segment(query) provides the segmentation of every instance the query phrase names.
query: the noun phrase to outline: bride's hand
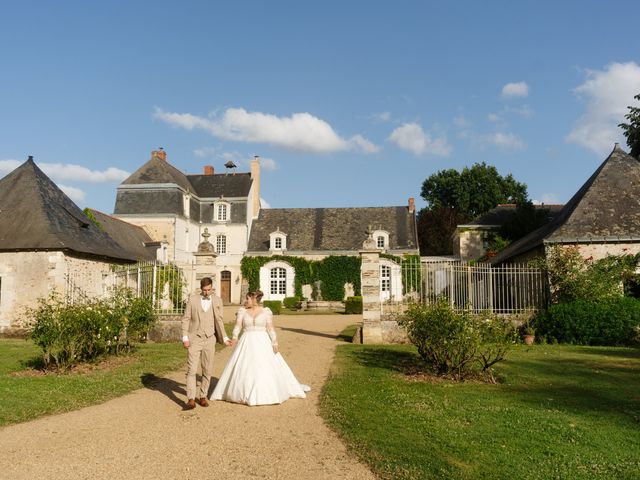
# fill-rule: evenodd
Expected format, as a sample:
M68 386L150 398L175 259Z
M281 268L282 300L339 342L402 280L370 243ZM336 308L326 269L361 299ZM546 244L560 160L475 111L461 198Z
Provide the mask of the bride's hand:
M274 345L272 345L273 350L274 354L278 353L279 351L278 345L276 344Z

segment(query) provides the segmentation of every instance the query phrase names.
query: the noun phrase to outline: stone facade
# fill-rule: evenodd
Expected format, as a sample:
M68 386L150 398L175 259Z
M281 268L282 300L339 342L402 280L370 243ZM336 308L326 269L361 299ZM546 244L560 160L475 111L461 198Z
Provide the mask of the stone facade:
M23 328L27 322L26 309L37 306L37 299L48 297L53 291L63 295L67 291L72 295L81 289L87 295L99 297L104 294L103 278L109 271L109 263L105 262L74 257L58 251L59 252L0 252L0 331Z

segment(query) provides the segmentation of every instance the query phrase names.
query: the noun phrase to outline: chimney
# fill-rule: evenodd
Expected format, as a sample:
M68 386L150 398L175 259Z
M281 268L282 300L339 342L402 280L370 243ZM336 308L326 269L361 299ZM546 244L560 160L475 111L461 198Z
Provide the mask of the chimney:
M205 165L204 168L204 175L214 175L214 167L210 165Z
M254 159L250 162L251 168L251 175L253 191L252 207L253 217L254 219L258 217L260 209L260 165L259 156L254 156Z
M415 211L415 204L413 196L408 199L408 209L410 213L414 213Z
M161 160L166 161L166 153L161 146L158 150L153 150L151 153L151 157L154 158L158 158Z

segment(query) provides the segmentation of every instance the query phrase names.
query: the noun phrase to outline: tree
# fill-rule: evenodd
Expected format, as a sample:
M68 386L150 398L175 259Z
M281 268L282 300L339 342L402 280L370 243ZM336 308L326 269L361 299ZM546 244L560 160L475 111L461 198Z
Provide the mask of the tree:
M621 123L617 125L623 129L623 133L627 140L627 144L630 148L630 155L640 160L640 107L628 106L629 112L625 117L630 123ZM640 93L634 97L635 100L640 101Z
M544 225L550 221L550 210L547 208L536 208L530 201L517 205L515 212L505 220L504 224L500 227L499 235L503 238L509 241L514 241L522 237Z
M527 189L526 185L515 180L511 174L502 177L495 167L482 163L475 163L472 167L466 167L460 172L454 169L441 170L427 178L422 185L421 196L429 205L418 214L418 233L421 255L446 255L452 253L452 236L457 225L464 223L502 203L512 203L523 204L528 202Z
M458 225L464 223L469 220L469 217L459 213L455 209L448 207L437 207L433 209L424 208L419 212L417 220L417 226L419 246L421 254L428 255L448 255L453 252L452 235Z
M454 169L442 170L428 177L423 183L421 193L422 198L428 203L428 208L432 210L441 207L448 207L454 209L459 213L473 218L487 211L501 203L525 203L528 199L526 185L515 180L511 174L502 177L495 167L483 163L475 163L472 167L465 167L460 173Z

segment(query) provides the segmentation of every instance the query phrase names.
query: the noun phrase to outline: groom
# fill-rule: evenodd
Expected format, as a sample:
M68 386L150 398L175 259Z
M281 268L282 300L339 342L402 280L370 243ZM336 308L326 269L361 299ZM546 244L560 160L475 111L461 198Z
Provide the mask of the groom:
M188 366L186 387L187 395L187 403L184 410L189 410L195 408L196 402L203 407L207 407L209 403L207 398L210 380L212 374L216 340L221 344L230 345L231 343L225 332L223 322L223 307L222 300L213 293L212 279L208 277L203 277L200 282L201 293L192 295L189 297L182 320L182 339L184 347L188 349ZM196 397L196 375L199 364L202 369L202 378L200 386L200 395Z

